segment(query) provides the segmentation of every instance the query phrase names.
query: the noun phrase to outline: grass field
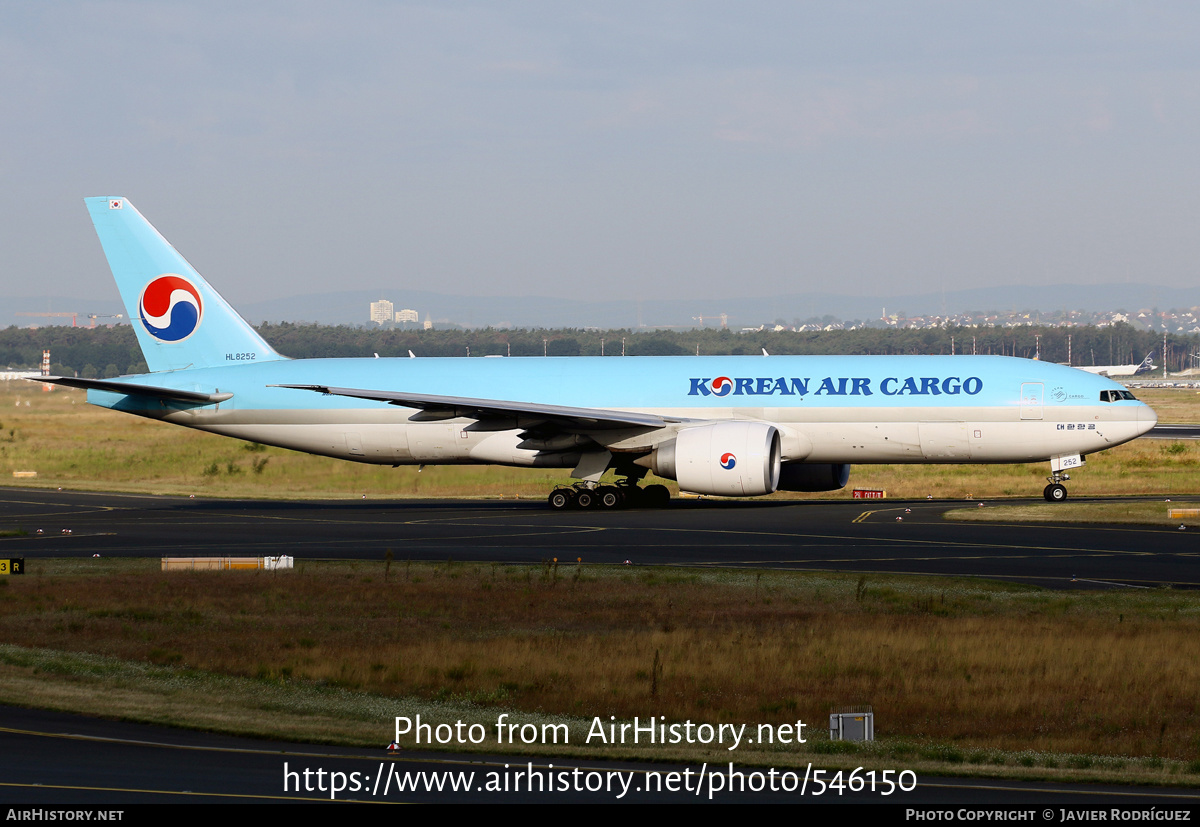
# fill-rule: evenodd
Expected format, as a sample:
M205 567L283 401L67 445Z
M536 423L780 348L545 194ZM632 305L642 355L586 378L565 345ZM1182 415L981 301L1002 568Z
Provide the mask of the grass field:
M31 560L28 574L0 584L0 700L7 701L42 680L49 705L164 723L295 737L305 729L284 696L329 697L308 734L321 740L380 743L394 715L418 708L491 720L502 709L577 721L655 715L700 722L809 723L812 746L786 751L802 760L830 743L820 734L830 708L871 703L886 760L982 769L1144 767L1200 772L1200 660L1192 655L1200 625L1200 594L1166 591L1065 594L989 582L771 572L703 571L564 566L520 567L463 564L309 563L291 573L159 573L155 561ZM186 700L216 682L240 699L225 712ZM158 667L161 689L133 676ZM52 654L61 650L111 659L96 661ZM340 693L378 700L350 705Z
M400 467L366 465L256 445L88 406L83 392L60 388L45 394L36 383L0 382L0 473L13 484L97 490L232 497L511 497L544 498L555 484L569 479L566 471L478 466ZM1049 463L1024 465L860 465L853 467L850 487L882 488L892 497L983 498L1039 496L1044 485ZM1074 475L1070 488L1073 496L1136 494L1200 493L1200 442L1138 441L1089 457L1086 469ZM1143 391L1141 395L1156 408L1162 421L1200 422L1200 396L1184 390ZM848 498L849 490L819 495L772 495L778 498ZM12 478L12 472L35 471L37 478Z

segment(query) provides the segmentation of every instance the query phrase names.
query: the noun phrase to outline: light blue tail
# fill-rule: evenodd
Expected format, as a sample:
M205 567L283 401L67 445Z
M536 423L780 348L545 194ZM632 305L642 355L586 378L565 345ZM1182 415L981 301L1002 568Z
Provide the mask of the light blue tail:
M157 231L126 198L111 196L84 199L147 363L152 372L282 359L257 333Z

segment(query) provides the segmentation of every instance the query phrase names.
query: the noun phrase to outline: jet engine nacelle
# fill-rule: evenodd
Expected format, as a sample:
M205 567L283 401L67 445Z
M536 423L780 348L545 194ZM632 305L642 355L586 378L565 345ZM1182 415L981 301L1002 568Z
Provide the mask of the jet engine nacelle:
M783 491L806 492L817 492L839 490L847 486L851 465L843 463L807 463L793 462L785 463L782 467L778 489Z
M781 462L781 441L778 429L769 423L734 421L686 428L678 432L675 439L656 448L646 463L657 475L677 480L681 490L702 494L729 496L753 496L773 493L779 485Z

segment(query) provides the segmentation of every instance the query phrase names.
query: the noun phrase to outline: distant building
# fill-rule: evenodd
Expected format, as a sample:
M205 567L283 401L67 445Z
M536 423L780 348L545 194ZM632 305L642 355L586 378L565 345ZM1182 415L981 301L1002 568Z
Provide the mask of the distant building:
M381 299L378 301L370 303L370 321L379 324L387 323L393 321L394 307L394 303L385 299Z
M426 318L423 324L423 328L426 330L433 330L433 324L428 313L427 312Z
M412 309L403 309L395 313L395 322L400 323L404 323L411 322L415 323L419 322L419 315L417 311Z

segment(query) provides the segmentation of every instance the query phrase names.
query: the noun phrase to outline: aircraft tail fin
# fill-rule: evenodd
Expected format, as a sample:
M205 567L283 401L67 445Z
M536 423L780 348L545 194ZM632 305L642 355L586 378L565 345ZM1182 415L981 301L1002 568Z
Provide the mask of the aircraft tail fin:
M208 283L124 197L87 197L85 201L149 369L153 372L283 359Z
M1134 375L1150 372L1156 368L1152 361L1155 351L1151 351L1146 356L1142 363L1136 368Z

